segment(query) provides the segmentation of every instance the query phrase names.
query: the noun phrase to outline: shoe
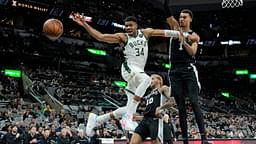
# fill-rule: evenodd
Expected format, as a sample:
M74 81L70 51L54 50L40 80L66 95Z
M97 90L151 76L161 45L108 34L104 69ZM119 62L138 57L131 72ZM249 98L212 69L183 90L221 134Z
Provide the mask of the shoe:
M135 129L138 125L138 123L133 121L127 117L125 115L120 121L122 128L127 131L134 131Z
M87 136L92 137L94 134L94 129L96 126L96 121L97 115L93 113L89 113L88 119L86 127L86 132Z

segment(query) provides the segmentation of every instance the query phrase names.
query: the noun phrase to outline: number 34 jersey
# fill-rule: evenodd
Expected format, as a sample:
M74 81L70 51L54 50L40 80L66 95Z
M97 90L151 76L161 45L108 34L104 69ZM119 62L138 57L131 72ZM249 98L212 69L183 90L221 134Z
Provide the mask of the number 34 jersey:
M148 55L148 40L144 35L143 31L139 29L138 32L137 36L135 37L130 36L126 33L128 40L125 46L124 45L124 50L123 52L125 56L127 62L140 68L144 70L144 66L145 67Z
M166 99L161 93L158 89L154 89L156 90L152 90L150 94L146 95L144 98L146 102L146 107L144 111L144 117L155 117L155 112L157 107L161 106L166 100Z

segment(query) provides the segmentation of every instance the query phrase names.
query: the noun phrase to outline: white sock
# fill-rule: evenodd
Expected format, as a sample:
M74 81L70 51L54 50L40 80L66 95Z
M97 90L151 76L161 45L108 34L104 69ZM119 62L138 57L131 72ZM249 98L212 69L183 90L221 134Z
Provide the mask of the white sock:
M111 119L110 114L111 113L108 113L101 115L96 118L97 123L105 122Z
M116 119L122 117L125 113L127 109L126 105L125 107L121 107L112 112L111 112L98 116L96 120L98 122L96 123L106 122L110 120L111 118L111 113L113 113L113 114Z
M117 109L114 111L113 110L113 114L116 119L120 118L125 114L127 110L127 106L123 107L121 107Z

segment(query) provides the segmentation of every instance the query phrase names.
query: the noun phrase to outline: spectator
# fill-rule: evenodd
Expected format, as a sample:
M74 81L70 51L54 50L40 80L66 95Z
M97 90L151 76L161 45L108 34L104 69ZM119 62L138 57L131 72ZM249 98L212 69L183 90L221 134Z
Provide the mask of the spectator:
M80 129L78 131L78 137L76 138L74 143L77 144L77 143L82 144L89 144L90 142L89 143L89 139L90 138L86 137L84 130Z
M21 135L22 134L18 133L18 127L15 125L13 125L11 129L11 132L6 133L4 136L3 140L3 144L22 144L22 140Z
M26 142L26 143L31 144L37 144L39 139L39 136L37 131L37 127L35 126L31 126L31 127L27 135Z
M57 144L70 144L72 140L72 135L69 127L65 127L67 128L62 128L61 132L57 139Z
M39 139L38 144L51 144L51 141L55 141L51 139L50 134L50 129L44 129L43 134Z

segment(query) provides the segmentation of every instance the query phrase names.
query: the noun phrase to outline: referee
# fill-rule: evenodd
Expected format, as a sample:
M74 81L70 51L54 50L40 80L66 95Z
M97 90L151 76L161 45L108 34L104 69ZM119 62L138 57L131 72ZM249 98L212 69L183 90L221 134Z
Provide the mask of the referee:
M177 39L170 38L170 61L172 65L172 68L169 73L170 82L172 90L171 93L175 98L178 107L179 113L179 117L183 140L184 144L188 144L188 131L187 118L186 105L185 103L186 97L189 97L195 116L196 122L198 126L201 136L202 144L210 144L206 139L206 133L204 125L203 115L198 102L199 93L201 88L198 77L198 73L194 63L196 63L195 56L198 48L198 44L200 37L194 32L190 28L191 23L193 18L193 14L191 10L185 9L180 12L179 19L178 23L173 17L170 9L166 0L164 6L165 6L165 10L169 16L168 15L167 21L170 27L173 28L178 27L175 25L175 20L179 25L179 29L184 33L193 37L197 37L196 40L192 41L188 39L184 39L180 41Z

